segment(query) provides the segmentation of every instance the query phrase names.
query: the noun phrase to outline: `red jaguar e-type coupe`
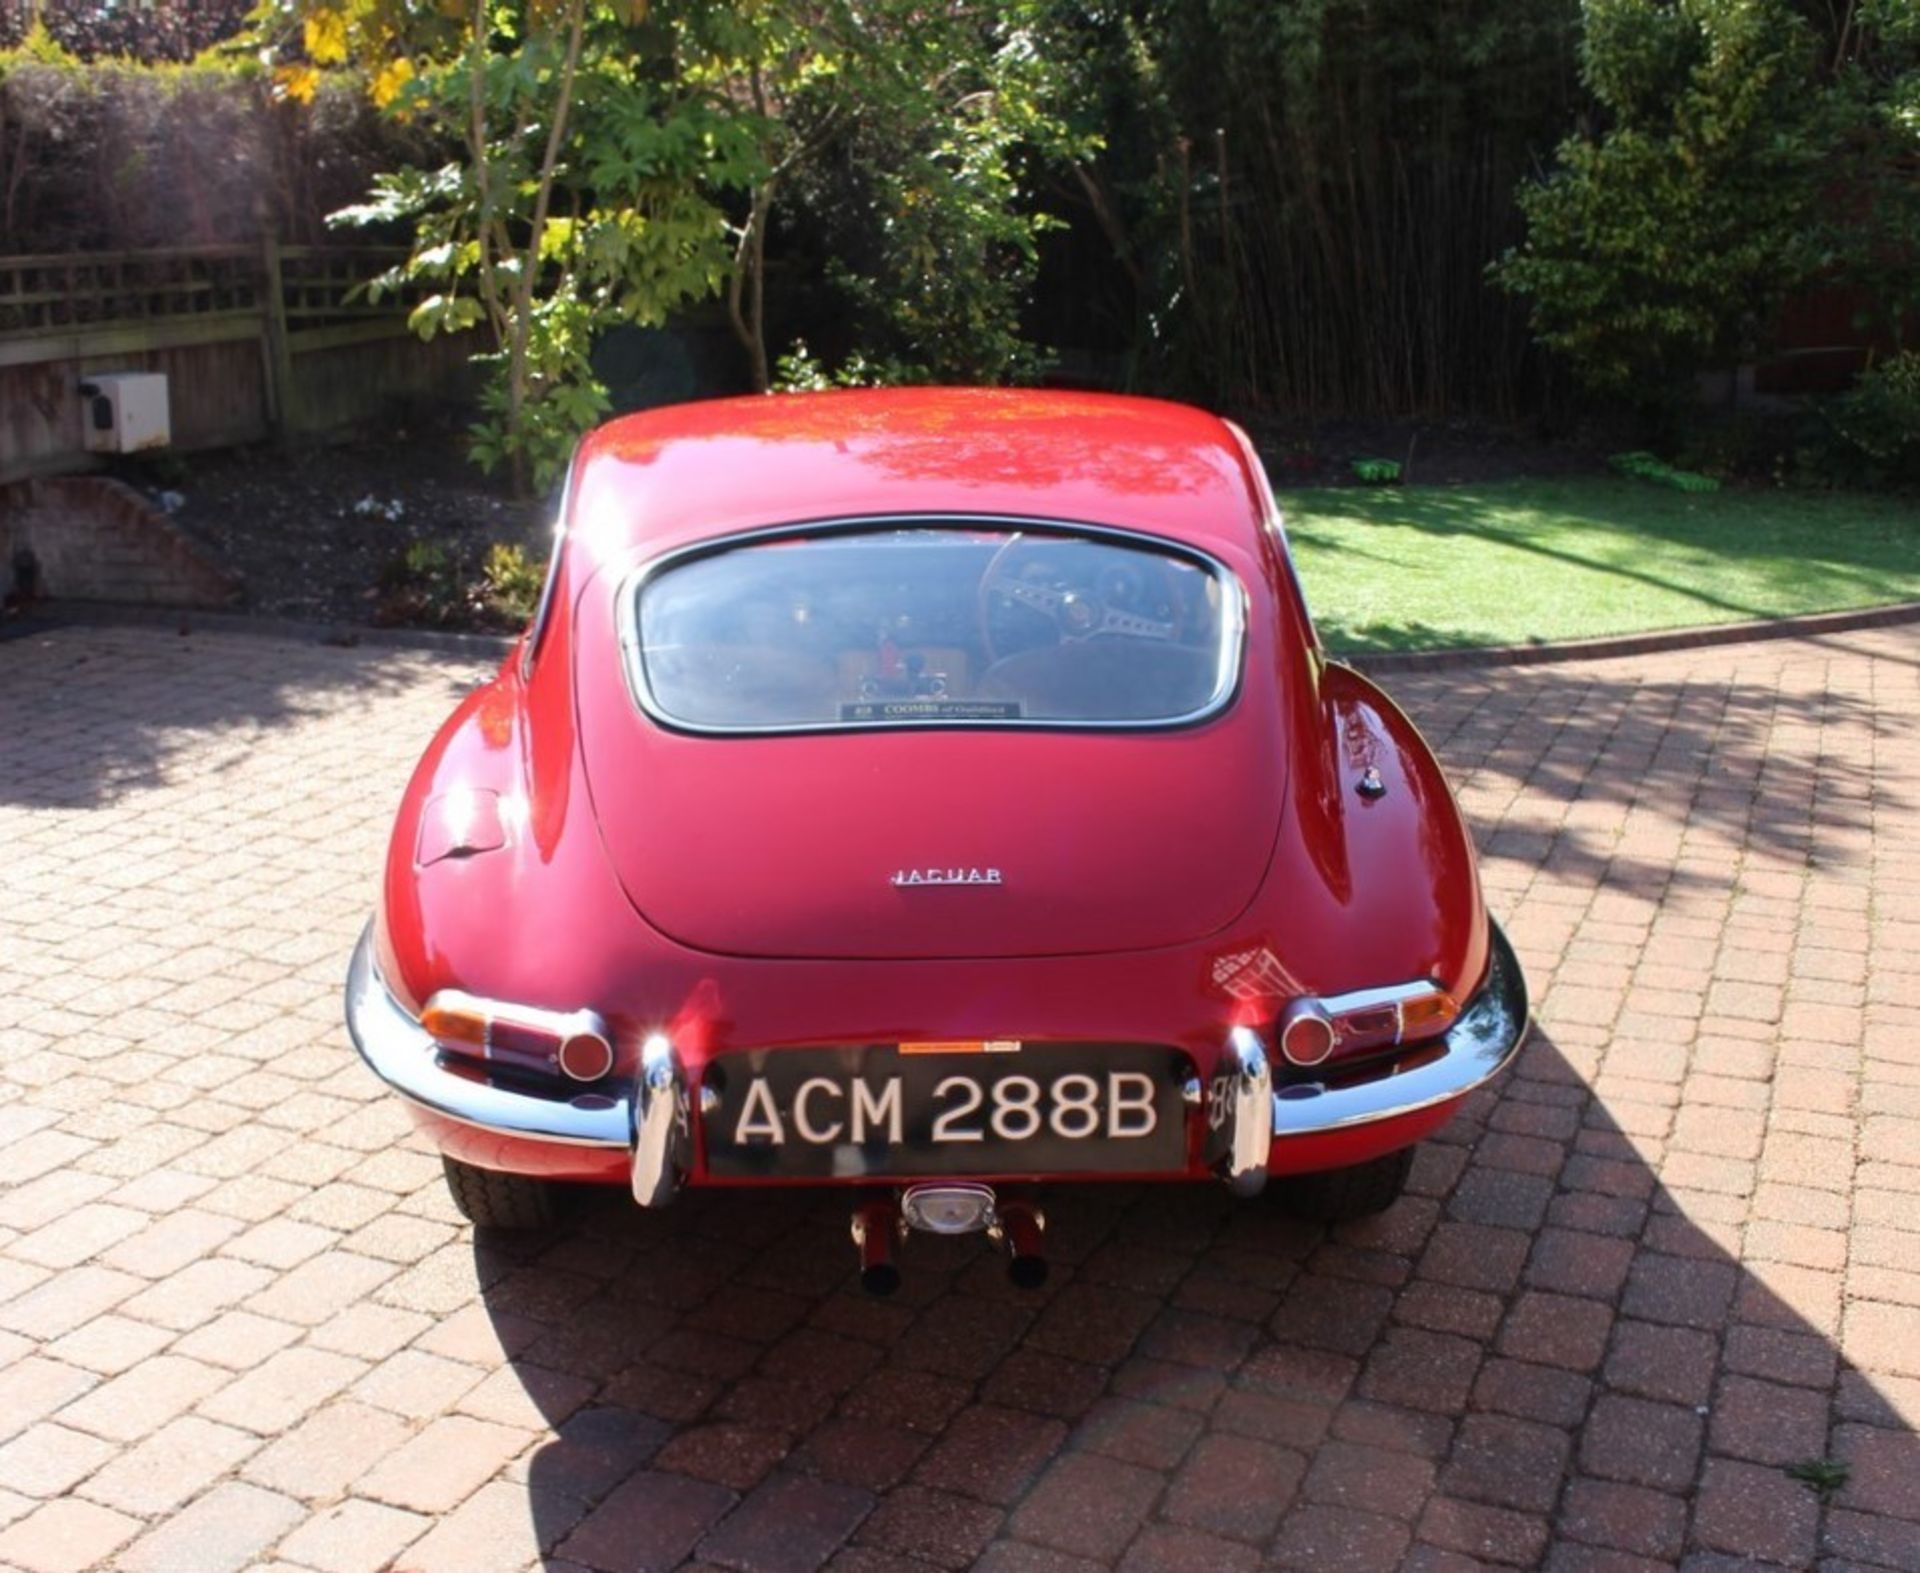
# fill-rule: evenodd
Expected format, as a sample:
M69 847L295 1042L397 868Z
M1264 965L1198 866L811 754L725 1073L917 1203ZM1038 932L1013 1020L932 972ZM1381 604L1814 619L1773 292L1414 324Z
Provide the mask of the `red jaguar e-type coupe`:
M1320 649L1257 456L1237 427L1177 404L1072 393L927 390L835 393L696 403L617 420L586 439L571 466L549 578L535 620L496 676L462 703L426 752L399 807L377 915L351 961L345 1010L357 1048L442 1150L454 1202L477 1224L530 1227L550 1219L556 1182L618 1182L651 1208L685 1187L844 1186L867 1283L884 1291L905 1229L995 1232L1023 1283L1045 1274L1040 1187L1051 1180L1218 1181L1332 1219L1378 1210L1399 1196L1415 1145L1516 1054L1528 1021L1520 968L1483 905L1468 833L1435 760L1412 725L1371 683Z

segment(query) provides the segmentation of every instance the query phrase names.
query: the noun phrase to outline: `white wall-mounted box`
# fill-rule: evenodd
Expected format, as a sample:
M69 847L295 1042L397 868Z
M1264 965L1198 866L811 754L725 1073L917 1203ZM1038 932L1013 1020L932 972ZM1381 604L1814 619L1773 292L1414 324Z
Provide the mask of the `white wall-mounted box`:
M87 451L129 453L167 446L171 442L167 378L163 373L94 373L83 377L78 388L83 402L84 445Z

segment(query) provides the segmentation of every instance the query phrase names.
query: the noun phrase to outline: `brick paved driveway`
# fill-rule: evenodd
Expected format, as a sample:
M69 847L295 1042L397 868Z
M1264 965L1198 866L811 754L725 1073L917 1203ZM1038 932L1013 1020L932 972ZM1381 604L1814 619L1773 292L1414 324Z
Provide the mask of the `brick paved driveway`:
M1380 1221L1329 1236L1205 1190L1064 1194L1054 1208L1058 1271L1043 1295L1015 1293L973 1243L917 1239L898 1301L860 1298L838 1208L689 1198L657 1217L600 1204L544 1245L477 1243L444 1202L436 1165L354 1061L338 1019L337 990L399 783L427 734L477 667L425 656L140 629L68 630L0 646L0 1565L25 1569L627 1569L695 1558L729 1568L1085 1570L1724 1564L1920 1567L1920 722L1920 634L1909 630L1637 660L1397 681L1453 768L1486 853L1486 879L1535 981L1543 1027L1516 1075L1419 1160L1414 1194ZM1825 1502L1783 1467L1828 1458L1852 1470Z

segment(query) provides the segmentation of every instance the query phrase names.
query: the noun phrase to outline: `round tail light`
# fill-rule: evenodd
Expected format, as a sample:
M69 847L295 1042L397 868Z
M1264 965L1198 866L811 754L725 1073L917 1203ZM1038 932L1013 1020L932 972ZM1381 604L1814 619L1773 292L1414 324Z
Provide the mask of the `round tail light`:
M1279 1040L1282 1053L1289 1062L1297 1066L1310 1067L1324 1062L1334 1050L1338 1037L1333 1021L1325 1009L1316 1001L1297 1001L1289 1008L1280 1026Z
M614 1051L607 1038L596 1032L587 1031L570 1034L560 1044L556 1058L561 1071L573 1080L584 1082L596 1081L608 1074L614 1066Z

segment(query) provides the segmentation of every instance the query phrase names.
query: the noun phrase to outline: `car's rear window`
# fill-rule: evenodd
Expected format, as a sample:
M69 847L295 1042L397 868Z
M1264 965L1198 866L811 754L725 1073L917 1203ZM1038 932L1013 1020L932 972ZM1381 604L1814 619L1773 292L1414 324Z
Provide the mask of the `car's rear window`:
M1196 720L1227 703L1238 675L1242 613L1239 586L1222 566L1196 554L1134 536L1050 529L925 525L832 530L755 539L674 559L641 575L625 610L627 649L637 690L648 711L671 724L702 730L749 731L889 726L1155 726Z

